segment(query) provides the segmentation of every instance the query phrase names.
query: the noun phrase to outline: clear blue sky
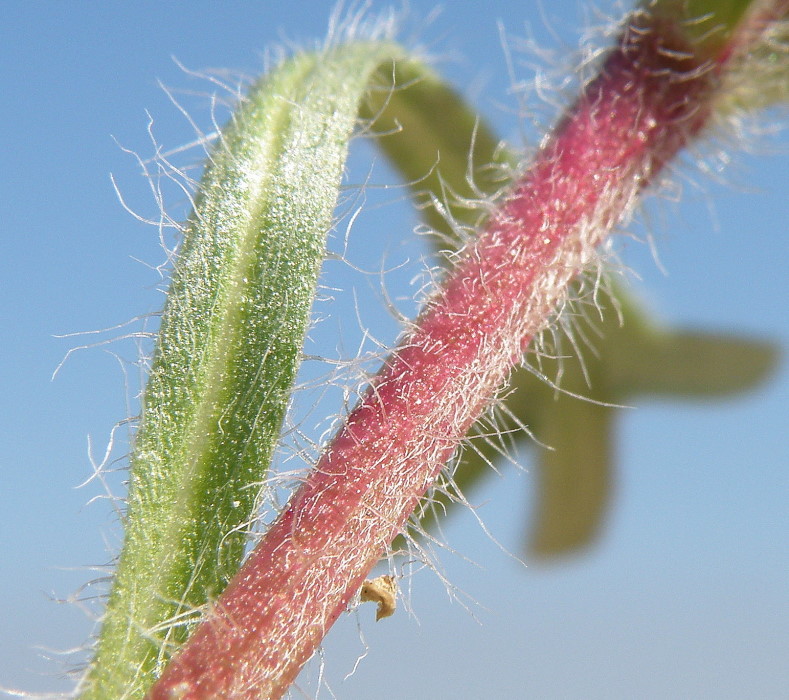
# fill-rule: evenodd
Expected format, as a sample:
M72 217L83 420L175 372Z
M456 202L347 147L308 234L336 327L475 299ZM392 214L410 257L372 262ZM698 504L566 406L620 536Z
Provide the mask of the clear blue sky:
M96 483L74 490L91 472L85 445L90 434L99 455L114 423L128 414L121 365L106 349L133 361L133 343L120 343L74 354L53 383L49 377L69 348L92 339L57 339L54 334L105 328L159 308L158 276L147 265L162 262L156 230L133 219L119 204L108 176L112 171L129 203L144 215L157 212L136 165L118 144L150 157L146 110L154 117L157 140L170 149L192 140L190 127L156 84L205 93L211 87L184 74L171 57L192 69L224 68L254 76L262 67L264 49L285 38L302 43L324 36L331 3L312 1L281 3L70 3L32 2L6 3L0 35L0 83L3 87L0 195L2 318L0 392L0 687L63 692L60 662L44 662L35 647L60 650L82 645L92 625L76 605L57 605L50 597L65 598L97 574L87 567L107 562L117 543L116 516L106 499L85 505L102 491ZM586 555L555 565L520 566L483 535L470 513L456 514L446 529L446 540L459 554L441 555L447 579L473 599L470 613L448 599L444 583L428 570L413 576L410 603L415 616L402 613L377 625L369 608L344 617L326 642L327 677L338 698L667 698L780 698L789 686L789 600L785 581L789 565L789 450L787 446L789 376L785 361L771 382L747 396L716 404L649 403L627 412L618 422L618 491L603 541ZM654 233L666 275L659 271L646 247L629 243L623 257L641 276L634 288L666 323L769 337L786 346L789 336L787 262L787 145L786 136L752 141L758 155L726 147L734 165L716 177L685 168L682 203L651 206ZM428 48L444 74L469 94L484 114L516 145L536 136L518 115L496 22L518 37L530 30L539 44L565 54L589 21L581 0L544 1L550 32L531 3L497 0L447 2L443 14L428 23L432 1L412 0L403 36ZM374 258L387 251L387 268L419 254L404 244L414 222L401 189L369 188L373 211L362 216L352 232L351 261L377 269ZM479 513L499 542L516 553L529 510L529 454L522 472L508 468L476 497ZM328 284L362 286L358 297L372 297L368 280L342 264L330 266ZM349 182L364 181L374 154L362 145L353 154ZM347 354L355 347L359 324L350 304L343 322ZM183 94L184 102L206 123L206 99ZM377 160L370 179L375 186L396 181ZM363 649L359 627L370 649L354 676L342 681ZM363 307L359 313L366 325L387 314ZM528 82L534 74L517 64L515 78ZM375 330L391 343L388 326Z

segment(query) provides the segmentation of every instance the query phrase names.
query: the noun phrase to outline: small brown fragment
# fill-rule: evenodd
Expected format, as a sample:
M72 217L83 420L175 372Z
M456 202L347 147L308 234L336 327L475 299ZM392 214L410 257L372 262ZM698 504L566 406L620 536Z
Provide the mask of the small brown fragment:
M395 612L396 604L397 585L393 576L387 575L383 575L371 580L365 580L361 588L360 597L361 602L365 602L372 601L377 603L376 621L390 616Z

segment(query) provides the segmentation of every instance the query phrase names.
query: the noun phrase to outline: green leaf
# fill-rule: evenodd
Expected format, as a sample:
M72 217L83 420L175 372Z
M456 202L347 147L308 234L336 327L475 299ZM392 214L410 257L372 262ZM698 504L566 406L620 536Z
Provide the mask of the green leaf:
M350 138L361 97L378 65L390 66L401 50L392 44L368 42L337 46L320 52L300 54L283 63L255 85L221 135L206 168L172 276L150 375L144 395L141 423L132 451L125 539L98 643L96 657L82 688L82 698L141 698L177 645L185 639L202 606L221 592L243 558L249 521L254 518L263 482L279 433L298 363Z
M652 13L666 18L681 31L684 38L693 44L694 49L701 56L712 59L725 47L748 11L759 4L759 0L644 0L642 5Z
M789 101L789 4L782 0L643 0L642 6L663 19L697 56L714 64L733 59L734 63L726 73L725 84L720 90L715 102L715 110L720 114L752 112ZM758 41L747 40L748 51L742 51L743 38L751 34L758 36Z
M407 182L426 223L437 233L446 235L458 245L458 227L475 228L484 218L485 211L480 207L480 198L490 197L509 182L508 172L517 162L517 158L509 152L459 95L430 69L417 60L398 60L393 69L384 66L379 72L379 79L386 88L371 93L363 105L362 115L374 120L372 126L378 145Z

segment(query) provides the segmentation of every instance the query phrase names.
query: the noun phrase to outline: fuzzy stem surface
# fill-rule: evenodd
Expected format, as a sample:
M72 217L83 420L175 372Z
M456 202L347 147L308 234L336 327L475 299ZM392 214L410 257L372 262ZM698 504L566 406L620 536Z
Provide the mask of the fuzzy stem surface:
M571 279L596 258L596 248L631 209L639 193L708 120L722 64L697 54L670 22L642 11L633 13L596 79L589 83L479 237L467 250L373 381L306 480L149 695L152 700L281 697L383 553L475 421L488 406L535 335L545 328Z

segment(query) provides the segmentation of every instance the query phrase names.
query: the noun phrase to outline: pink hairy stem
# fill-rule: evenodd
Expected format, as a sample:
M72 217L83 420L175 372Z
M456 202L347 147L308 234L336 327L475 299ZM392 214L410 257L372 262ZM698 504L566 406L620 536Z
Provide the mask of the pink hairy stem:
M707 121L721 65L700 62L692 50L651 16L635 14L597 76L567 113L532 164L418 318L285 509L149 694L150 699L281 698L407 519L475 421L487 407L535 335L546 326L569 281L596 257L595 248L632 206L639 192Z

